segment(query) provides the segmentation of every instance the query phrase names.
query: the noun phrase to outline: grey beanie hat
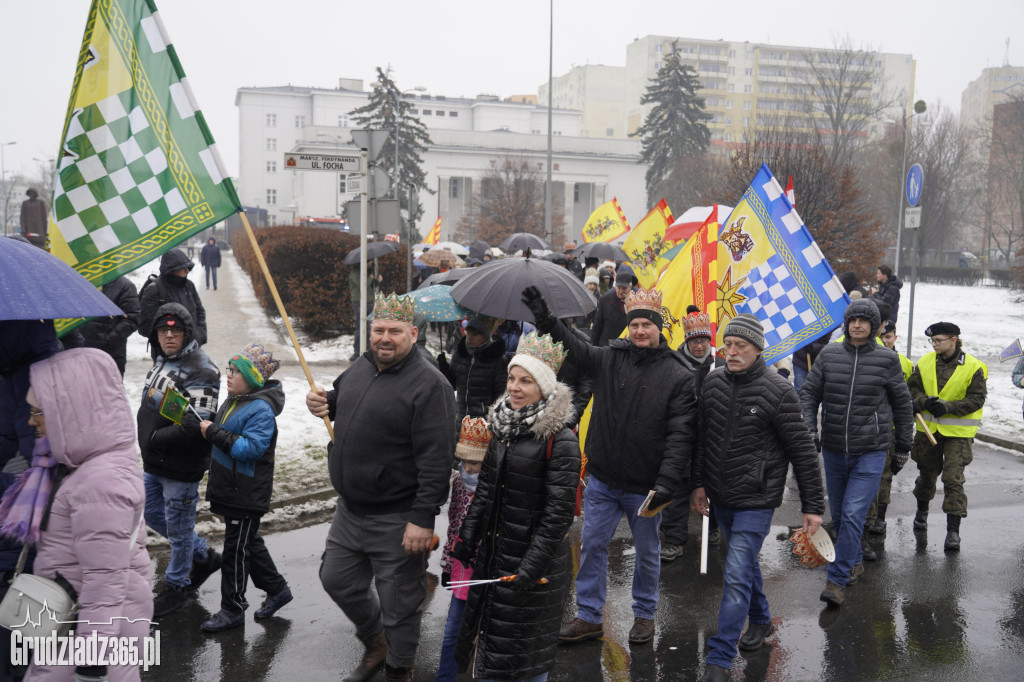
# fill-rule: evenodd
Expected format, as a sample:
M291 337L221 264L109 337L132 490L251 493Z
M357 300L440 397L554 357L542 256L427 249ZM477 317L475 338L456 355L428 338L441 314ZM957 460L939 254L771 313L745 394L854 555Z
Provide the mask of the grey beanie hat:
M725 326L722 335L723 339L728 336L734 336L747 340L761 350L765 348L765 340L763 327L759 319L754 315L747 313L741 313L729 321Z

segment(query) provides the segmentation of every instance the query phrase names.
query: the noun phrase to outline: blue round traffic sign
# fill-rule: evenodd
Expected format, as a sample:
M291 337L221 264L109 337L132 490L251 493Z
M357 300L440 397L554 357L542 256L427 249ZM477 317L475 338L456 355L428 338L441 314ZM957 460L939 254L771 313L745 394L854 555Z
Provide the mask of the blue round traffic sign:
M916 206L920 200L923 186L923 170L920 164L914 164L908 172L906 180L906 196L908 204L912 207Z

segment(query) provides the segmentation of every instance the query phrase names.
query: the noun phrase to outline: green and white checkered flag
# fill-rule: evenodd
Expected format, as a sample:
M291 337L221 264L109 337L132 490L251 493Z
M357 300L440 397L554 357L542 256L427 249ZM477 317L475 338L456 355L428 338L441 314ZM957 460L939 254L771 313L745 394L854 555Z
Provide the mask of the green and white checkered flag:
M99 286L154 259L192 235L240 210L240 202L221 162L213 140L152 0L94 0L90 9L62 138L61 151L54 181L50 233L51 251Z

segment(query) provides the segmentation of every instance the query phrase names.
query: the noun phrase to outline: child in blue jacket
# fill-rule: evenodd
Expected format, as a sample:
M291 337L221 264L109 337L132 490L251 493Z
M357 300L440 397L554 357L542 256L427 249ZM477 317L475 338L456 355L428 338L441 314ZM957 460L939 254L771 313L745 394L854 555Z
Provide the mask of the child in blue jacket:
M268 379L280 365L262 345L252 344L231 358L226 372L228 399L221 404L214 422L203 420L200 425L205 439L212 444L212 460L206 494L213 513L223 516L226 524L221 573L221 610L201 625L202 631L217 632L243 625L246 607L245 591L250 575L255 586L267 593L266 599L254 615L257 619L268 618L293 599L287 581L277 570L258 531L262 515L268 511L273 487L274 456L277 437L276 417L283 409L285 397L280 381Z

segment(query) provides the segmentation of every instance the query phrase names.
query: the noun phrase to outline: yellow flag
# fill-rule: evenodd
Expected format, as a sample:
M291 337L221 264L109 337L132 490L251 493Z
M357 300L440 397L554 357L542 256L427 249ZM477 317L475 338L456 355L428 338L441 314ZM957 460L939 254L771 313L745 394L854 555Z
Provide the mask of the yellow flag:
M706 221L673 259L657 283L656 289L662 292L662 313L665 323L663 332L671 347L676 348L685 340L685 330L683 324L686 308L694 304L711 317L713 335L717 318L716 296L718 275L717 263L718 255L718 217L716 206Z
M641 286L648 289L656 285L659 273L667 267L669 262L662 255L674 246L674 242L667 241L665 237L666 230L673 222L673 216L665 200L663 199L631 230L622 247L630 257L634 273Z
M615 197L613 199L597 208L588 219L581 233L584 242L602 241L609 242L628 232L630 227Z
M427 235L423 243L431 245L435 245L439 242L441 226L441 218L440 215Z

